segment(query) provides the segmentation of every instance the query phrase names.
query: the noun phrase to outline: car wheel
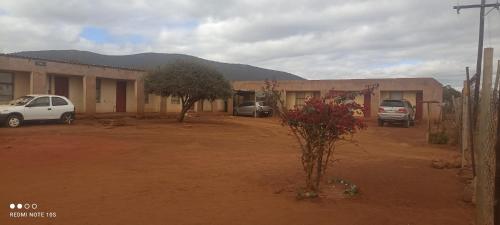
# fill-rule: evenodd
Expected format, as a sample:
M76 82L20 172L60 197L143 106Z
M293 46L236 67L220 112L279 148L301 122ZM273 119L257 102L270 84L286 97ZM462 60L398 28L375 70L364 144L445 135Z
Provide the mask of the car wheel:
M11 115L7 118L6 123L6 125L9 127L14 128L19 127L21 125L22 121L21 117L18 115Z
M72 113L64 113L61 117L61 123L70 125L72 124L74 120L73 115Z
M383 127L384 125L384 121L379 119L378 122L378 126Z

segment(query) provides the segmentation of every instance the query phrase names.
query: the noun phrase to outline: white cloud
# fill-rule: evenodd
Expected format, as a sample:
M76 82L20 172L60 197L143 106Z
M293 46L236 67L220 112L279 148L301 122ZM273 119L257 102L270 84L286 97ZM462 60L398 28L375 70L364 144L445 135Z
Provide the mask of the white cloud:
M105 54L125 54L151 51L190 54L208 59L236 63L245 63L294 73L310 79L385 77L431 76L448 83L459 84L463 78L465 65L474 69L477 39L478 9L464 10L458 16L452 8L456 0L441 1L429 0L372 1L364 0L343 1L339 0L305 0L287 1L243 0L237 1L223 0L215 1L193 0L177 1L173 0L157 1L136 0L100 1L55 0L51 1L19 0L3 0L0 4L0 49L5 52L47 49L74 49L87 50ZM145 40L137 43L121 42L97 43L79 36L84 27L98 27L115 36L140 36ZM493 10L487 18L485 46L499 47L500 42L500 13ZM476 2L460 0L462 5Z

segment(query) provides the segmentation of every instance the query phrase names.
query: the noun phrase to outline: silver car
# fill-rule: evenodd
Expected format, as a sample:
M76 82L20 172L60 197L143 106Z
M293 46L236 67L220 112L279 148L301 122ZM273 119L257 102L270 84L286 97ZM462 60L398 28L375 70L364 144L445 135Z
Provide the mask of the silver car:
M409 101L405 100L383 100L379 107L378 116L378 125L383 126L385 122L394 123L402 123L405 127L409 127L414 125L415 117L415 110Z
M239 116L239 115L250 116L272 116L273 112L273 108L267 105L262 101L258 101L256 102L251 101L249 102L245 102L241 104L234 108L234 115Z

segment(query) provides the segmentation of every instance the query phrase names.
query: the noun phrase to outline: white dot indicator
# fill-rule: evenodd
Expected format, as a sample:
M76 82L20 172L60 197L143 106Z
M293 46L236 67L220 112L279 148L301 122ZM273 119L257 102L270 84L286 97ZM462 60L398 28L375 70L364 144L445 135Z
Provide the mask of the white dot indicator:
M10 205L10 209L14 209L15 208L15 204L11 203Z
M18 205L17 203L17 208L20 209L24 206L23 205L19 203Z

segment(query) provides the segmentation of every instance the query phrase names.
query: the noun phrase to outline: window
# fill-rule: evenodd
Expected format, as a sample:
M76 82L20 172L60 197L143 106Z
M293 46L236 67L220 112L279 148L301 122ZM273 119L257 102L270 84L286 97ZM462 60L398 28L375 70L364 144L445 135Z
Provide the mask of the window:
M20 106L24 105L26 104L34 98L33 96L23 96L21 97L16 99L10 102L11 105Z
M101 79L96 79L96 103L100 103L101 101Z
M13 75L8 73L0 73L0 103L6 103L12 100L13 98Z
M254 102L245 102L241 104L237 107L244 107L253 106L254 104Z
M180 98L177 96L171 96L171 104L180 104Z
M403 99L403 93L400 91L393 91L389 92L389 98L392 100L399 100Z
M39 98L38 98L32 101L29 105L31 107L46 107L50 106L50 102L49 97L41 97Z
M297 92L296 95L296 100L295 105L298 106L304 106L305 104L306 97L304 92Z
M67 101L59 97L52 97L52 105L55 106L61 106L68 105Z
M404 105L403 101L397 100L384 100L381 105L381 106L390 107L404 107Z

